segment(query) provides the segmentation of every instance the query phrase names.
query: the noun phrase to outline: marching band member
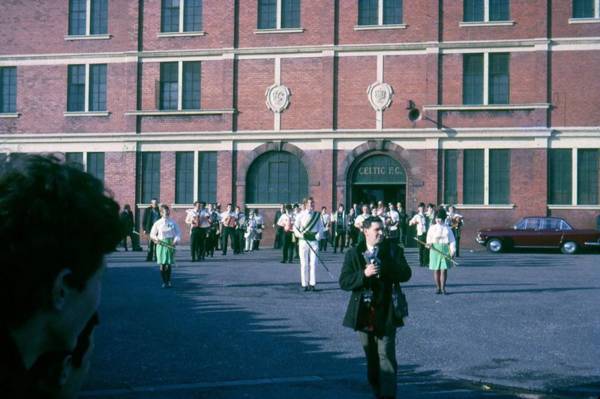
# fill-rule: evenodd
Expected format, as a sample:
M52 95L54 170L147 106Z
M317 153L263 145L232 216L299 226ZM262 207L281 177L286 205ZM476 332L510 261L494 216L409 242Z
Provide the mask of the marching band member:
M448 215L446 219L446 224L451 227L452 233L454 234L456 245L456 257L459 257L460 251L460 244L461 230L464 224L464 219L462 215L456 212L455 206L451 205L448 209Z
M358 230L355 226L356 214L355 208L353 206L349 211L347 219L347 231L348 237L347 246L355 246L357 241Z
M174 263L174 255L175 247L180 240L180 230L176 222L169 217L170 211L168 205L162 204L160 207L161 218L153 224L150 234L150 238L156 245L156 260L160 267L161 275L163 282L163 288L167 287L171 287L171 270Z
M254 209L254 218L256 222L256 231L254 236L253 249L258 250L260 249L260 242L262 239L262 234L264 227L264 222L263 218L260 214L258 209Z
M293 263L294 252L295 244L293 241L293 233L294 217L292 213L292 208L289 204L285 206L285 211L280 217L277 222L277 226L281 228L283 232L283 258L281 263L287 263L285 262Z
M428 230L426 242L428 248L436 249L430 252L429 269L434 271L434 279L436 286L436 294L447 294L445 287L447 278L447 270L452 266L452 262L443 255L451 258L455 255L456 249L454 236L449 226L445 224L447 216L446 212L443 208L438 210L435 216L435 224Z
M253 210L250 210L249 216L246 223L246 231L244 235L245 239L245 251L248 252L253 251L254 247L254 242L257 226L255 215Z
M218 239L217 233L219 229L220 225L220 217L219 213L217 213L213 204L209 202L207 212L209 216L209 225L207 243L204 256L207 256L210 252L210 256L213 257L214 256L214 252L217 247Z
M246 213L241 211L241 208L238 206L235 207L235 212L238 218L236 227L235 232L235 238L234 253L243 253L245 246L245 237L247 229L247 222Z
M301 269L301 285L305 291L314 291L316 283L316 268L318 245L318 241L323 237L324 229L320 213L315 211L314 206L314 199L311 197L304 201L305 209L299 214L294 223L294 234L299 240L299 245Z
M228 240L231 241L232 250L236 253L235 234L235 229L237 225L237 214L233 211L231 202L227 206L227 210L221 214L222 236L222 254L226 256L227 252Z
M357 241L357 245L360 245L364 240L365 239L363 231L363 226L364 220L370 216L371 216L371 210L368 204L363 204L362 209L362 213L356 217L354 224L354 225L357 230L357 234L358 236Z
M329 231L331 223L331 215L327 211L327 207L322 207L321 214L321 220L324 228L324 232L319 241L319 250L326 251L327 249L327 243L329 239Z
M340 253L343 253L345 246L346 241L347 223L347 214L346 216L344 205L340 204L338 208L338 211L333 214L332 218L332 222L334 225L334 253L336 253L339 245Z
M398 245L400 240L400 232L399 228L400 216L398 212L397 212L393 203L389 203L389 210L387 213L386 221L387 221L386 225L388 232L389 240L396 245Z
M413 216L409 222L410 227L414 225L416 226L417 239L421 242L418 243L419 254L419 258L420 266L424 267L428 265L429 261L428 252L429 252L425 245L421 243L426 241L427 228L426 221L426 217L424 213L425 204L421 202L418 207L418 213Z
M199 201L194 201L194 208L186 210L186 216L185 223L189 225L190 231L190 243L191 261L194 262L201 258L200 249L200 230L199 221L200 209L200 205Z

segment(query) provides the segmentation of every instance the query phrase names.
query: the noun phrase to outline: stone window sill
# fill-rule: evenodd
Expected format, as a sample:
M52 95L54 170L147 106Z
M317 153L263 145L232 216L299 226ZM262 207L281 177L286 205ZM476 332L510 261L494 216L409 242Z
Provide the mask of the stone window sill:
M106 117L110 115L110 112L106 111L90 111L86 112L64 112L64 116L67 117Z
M284 28L276 29L278 28L275 28L271 29L258 29L254 30L254 34L276 34L295 33L303 33L305 29L303 28Z
M109 34L96 34L92 35L66 35L63 39L67 41L88 40L105 40L109 39L113 36Z
M125 112L125 115L129 116L133 115L138 116L183 116L206 115L216 115L231 114L235 113L235 109L219 109L215 110L163 110L135 111Z
M598 205L548 205L548 209L553 210L600 210L600 204Z
M18 118L22 114L14 112L16 113L0 113L0 118Z
M187 37L202 36L206 35L206 32L202 31L196 31L194 32L162 32L158 33L157 37L161 38L180 37Z
M592 24L596 23L600 23L600 18L570 18L568 22L570 23L568 24L587 24L591 23Z
M512 20L509 20L505 21L483 21L463 22L465 21L459 22L459 27L484 27L507 26L512 26L516 23Z
M500 104L478 105L425 105L422 110L441 111L502 111L521 110L544 109L548 109L551 105L547 103L534 103L530 104Z
M246 208L251 209L279 209L281 205L280 203L275 203L277 204L245 204Z
M408 25L404 24L383 24L381 25L355 25L354 28L355 31L382 30L399 29L406 29Z
M455 207L460 210L476 210L480 209L501 210L511 210L515 208L515 204L456 204Z

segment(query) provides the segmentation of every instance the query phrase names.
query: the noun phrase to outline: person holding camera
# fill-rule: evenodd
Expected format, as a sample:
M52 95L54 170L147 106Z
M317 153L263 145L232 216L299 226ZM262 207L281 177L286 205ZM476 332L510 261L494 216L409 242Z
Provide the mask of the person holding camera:
M366 240L349 249L345 256L343 267L339 279L339 284L342 289L352 293L342 325L357 331L366 356L368 380L376 398L394 398L396 394L396 379L397 365L395 353L395 344L396 328L403 325L402 317L397 316L392 292L399 292L399 283L410 280L412 272L406 261L402 247L392 244L389 239L384 239L384 227L380 217L372 216L365 219L362 226Z

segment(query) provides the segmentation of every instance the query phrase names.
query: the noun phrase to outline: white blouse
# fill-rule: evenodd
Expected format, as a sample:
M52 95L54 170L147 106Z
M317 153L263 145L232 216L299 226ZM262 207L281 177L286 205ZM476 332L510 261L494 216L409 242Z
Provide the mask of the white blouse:
M163 240L169 238L173 238L173 243L179 242L181 238L180 235L181 235L180 230L177 224L173 219L169 218L162 218L155 222L151 230L150 235L151 240Z
M426 244L448 244L450 248L450 253L454 254L456 250L456 245L454 236L451 230L447 225L443 224L441 225L436 223L429 228L427 235Z

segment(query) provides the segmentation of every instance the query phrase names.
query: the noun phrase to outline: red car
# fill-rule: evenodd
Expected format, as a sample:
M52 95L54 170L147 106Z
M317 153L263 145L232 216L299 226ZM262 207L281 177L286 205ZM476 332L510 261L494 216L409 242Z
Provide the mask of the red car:
M590 229L580 230L575 229L562 218L552 217L524 217L510 229L504 228L483 229L478 232L476 240L479 244L486 246L490 252L497 253L510 248L554 248L559 249L565 254L574 254L579 249L586 247L600 247L600 231Z

